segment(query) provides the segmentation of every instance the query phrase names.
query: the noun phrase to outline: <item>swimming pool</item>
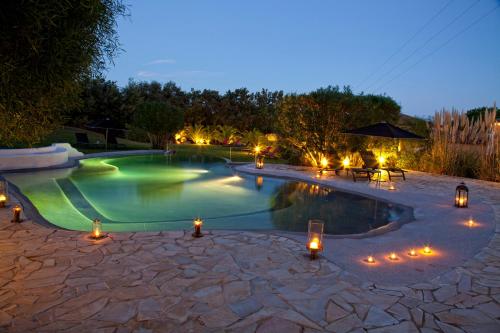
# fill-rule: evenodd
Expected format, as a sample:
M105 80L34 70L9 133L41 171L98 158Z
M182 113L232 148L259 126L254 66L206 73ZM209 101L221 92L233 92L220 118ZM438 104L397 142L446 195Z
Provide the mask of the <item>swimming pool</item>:
M237 173L221 160L198 155L189 157L154 155L81 159L79 168L42 171L6 175L7 179L17 186L30 200L44 218L52 224L68 229L79 230L90 230L91 220L97 218L101 219L104 231L145 231L190 229L194 217L203 217L207 229L232 229L306 231L309 219L320 219L325 221L325 232L331 234L353 234L364 233L392 222L407 218L409 208L305 182Z

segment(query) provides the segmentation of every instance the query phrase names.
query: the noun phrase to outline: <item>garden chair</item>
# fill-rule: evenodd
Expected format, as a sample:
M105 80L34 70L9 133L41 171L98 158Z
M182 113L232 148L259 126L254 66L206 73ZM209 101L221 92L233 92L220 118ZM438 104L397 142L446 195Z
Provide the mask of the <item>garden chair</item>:
M379 166L379 163L374 154L370 152L363 152L359 155L361 155L364 165L360 168L350 168L351 173L353 177L353 181L355 182L359 179L366 179L369 181L371 181L374 174L380 175L380 171L378 170Z

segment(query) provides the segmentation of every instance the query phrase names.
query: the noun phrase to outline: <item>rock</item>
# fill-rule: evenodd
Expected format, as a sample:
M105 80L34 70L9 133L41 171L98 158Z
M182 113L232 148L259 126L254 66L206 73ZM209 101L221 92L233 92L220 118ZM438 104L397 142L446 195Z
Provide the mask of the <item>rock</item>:
M97 314L96 318L97 320L123 324L126 323L136 315L136 311L134 303L130 302L118 302L116 303L111 303L106 306L102 311Z
M259 333L277 333L281 332L292 333L299 333L303 330L300 326L293 322L280 318L274 317L267 320L262 323L258 328L256 332Z
M419 331L415 325L412 322L408 321L404 321L396 325L383 327L369 330L368 333L419 333Z
M396 319L378 307L374 306L372 306L369 311L365 320L364 323L367 327L381 327L390 325L394 325L400 323Z
M329 323L333 322L348 315L349 313L339 306L332 302L329 302L327 306L326 313L326 321Z
M210 328L221 328L226 327L237 321L240 318L231 311L224 307L222 307L211 311L205 314L201 315L199 319L203 326Z
M229 304L229 306L233 312L239 316L241 318L247 317L249 315L256 312L262 308L262 304L255 299L257 298L251 297L240 301Z

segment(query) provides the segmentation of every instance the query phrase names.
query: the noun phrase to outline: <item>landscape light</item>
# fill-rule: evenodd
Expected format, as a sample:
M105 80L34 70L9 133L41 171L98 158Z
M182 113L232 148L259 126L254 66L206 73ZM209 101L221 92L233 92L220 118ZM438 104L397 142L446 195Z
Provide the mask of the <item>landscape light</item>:
M468 206L468 196L469 190L467 186L466 186L464 182L462 182L456 187L455 198L455 206L458 208L467 208Z
M347 168L345 169L349 168L350 163L350 159L347 157L343 159L342 163L344 168Z
M198 238L203 237L203 235L201 231L201 228L203 224L203 220L202 219L198 217L199 218L194 219L193 224L194 228L194 232L192 235L193 237Z

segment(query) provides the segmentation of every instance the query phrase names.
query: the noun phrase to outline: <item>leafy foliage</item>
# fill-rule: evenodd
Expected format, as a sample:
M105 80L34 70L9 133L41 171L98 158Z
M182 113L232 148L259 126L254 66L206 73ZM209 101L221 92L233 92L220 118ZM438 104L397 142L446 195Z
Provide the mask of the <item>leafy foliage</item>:
M153 102L145 102L139 105L135 114L134 123L135 126L146 131L150 140L151 144L154 149L163 149L171 136L183 127L183 111L176 106L163 102Z
M0 4L0 84L0 141L7 146L19 144L33 145L56 127L65 109L74 109L78 103L79 81L86 77L94 76L101 71L117 52L119 48L116 32L116 17L125 14L125 7L120 0L88 0L66 1L50 0L46 1L26 0L19 1L7 0Z

